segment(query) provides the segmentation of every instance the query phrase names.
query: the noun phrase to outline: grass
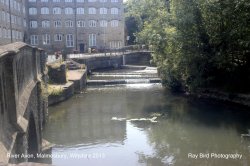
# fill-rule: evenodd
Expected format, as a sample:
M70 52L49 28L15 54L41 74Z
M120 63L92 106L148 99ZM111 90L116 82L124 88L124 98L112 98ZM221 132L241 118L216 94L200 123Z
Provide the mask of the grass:
M59 85L53 85L49 84L48 87L48 95L51 96L60 96L63 92L63 87Z

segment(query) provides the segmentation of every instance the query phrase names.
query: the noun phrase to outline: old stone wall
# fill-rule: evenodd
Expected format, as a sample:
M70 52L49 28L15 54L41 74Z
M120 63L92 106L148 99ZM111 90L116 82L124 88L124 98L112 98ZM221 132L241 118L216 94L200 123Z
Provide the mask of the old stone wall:
M52 82L50 83L57 84L63 84L67 82L66 73L66 65L64 64L52 64L48 65L48 72L49 80Z
M70 82L66 84L64 89L61 91L63 92L57 95L49 95L48 100L48 105L51 105L56 104L65 100L69 98L74 95L75 91L74 87L74 83L72 82Z
M47 99L43 87L46 86L46 72L44 67L46 59L46 55L43 50L31 47L24 43L19 42L0 47L0 120L0 161L4 163L13 162L13 163L27 161L27 158L14 158L7 155L8 153L15 154L25 154L38 152L41 148L41 136L42 124L44 123L47 110Z
M124 65L124 59L126 65L150 65L151 56L151 52L133 52L129 53L121 54L115 56L113 55L99 56L92 56L94 57L89 56L84 58L74 58L73 60L81 64L85 64L87 66L88 70L91 70L105 68L118 68ZM125 58L122 57L125 56Z

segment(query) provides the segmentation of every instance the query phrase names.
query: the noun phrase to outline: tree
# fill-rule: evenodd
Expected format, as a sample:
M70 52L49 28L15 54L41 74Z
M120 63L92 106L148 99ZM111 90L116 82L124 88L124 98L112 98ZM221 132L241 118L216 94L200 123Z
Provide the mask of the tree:
M151 0L129 0L127 4L127 14L131 17L136 18L136 24L137 28L135 34L138 39L138 42L150 45L154 53L154 60L158 67L161 76L166 86L174 90L183 90L194 91L203 88L216 88L222 90L239 92L242 91L246 92L250 90L249 83L250 85L250 58L249 51L250 41L250 9L250 3L246 0L226 0L222 1L214 0L174 0L170 1L160 0L155 1Z

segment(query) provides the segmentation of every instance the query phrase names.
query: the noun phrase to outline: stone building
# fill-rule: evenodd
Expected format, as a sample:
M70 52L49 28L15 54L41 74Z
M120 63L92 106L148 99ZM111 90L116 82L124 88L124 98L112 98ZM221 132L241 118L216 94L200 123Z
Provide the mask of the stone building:
M122 0L28 0L28 10L29 18L28 22L29 36L29 42L30 44L44 49L51 53L58 51L65 51L69 53L76 50L80 52L87 52L89 48L94 48L99 51L103 51L105 49L109 49L118 48L124 46L124 9Z
M0 0L0 45L3 45L18 41L27 41L28 34L27 33L27 23L26 0Z

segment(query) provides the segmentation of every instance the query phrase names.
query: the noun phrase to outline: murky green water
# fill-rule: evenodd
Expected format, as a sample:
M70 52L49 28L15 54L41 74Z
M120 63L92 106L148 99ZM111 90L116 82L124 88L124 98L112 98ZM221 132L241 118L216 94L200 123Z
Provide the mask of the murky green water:
M67 166L71 165L78 166L135 166L139 165L158 166L168 165L181 166L245 166L250 165L250 140L240 138L242 133L246 134L250 128L250 115L246 111L242 111L215 105L194 101L192 102L183 97L173 95L165 90L158 84L134 84L130 85L112 86L106 87L90 88L83 94L77 95L61 104L49 108L49 119L44 129L44 138L53 143L58 145L51 150L54 157L51 161L52 165ZM237 158L218 158L211 153L223 154L223 157L238 157L236 156L228 156L225 154L237 154L242 155L241 159ZM150 121L149 117L155 119L155 121ZM195 160L195 154L199 155Z

